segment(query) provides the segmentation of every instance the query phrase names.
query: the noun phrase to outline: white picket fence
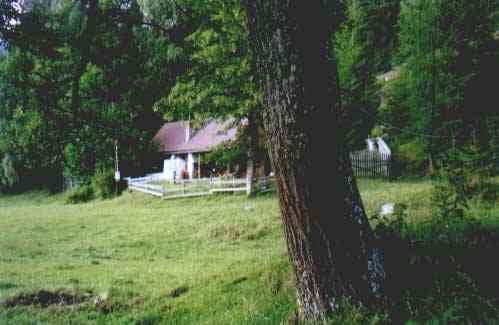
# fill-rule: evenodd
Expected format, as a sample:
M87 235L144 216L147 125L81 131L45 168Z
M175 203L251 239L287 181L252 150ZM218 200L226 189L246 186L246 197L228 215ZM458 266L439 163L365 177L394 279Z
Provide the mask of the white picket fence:
M159 174L155 174L140 178L127 178L129 190L137 191L167 199L194 197L210 195L217 193L229 193L242 192L246 191L247 187L246 179L236 178L206 178L187 180L179 180L174 183L166 181ZM263 192L271 191L274 188L273 183L274 179L271 177L259 178L256 183L257 189Z

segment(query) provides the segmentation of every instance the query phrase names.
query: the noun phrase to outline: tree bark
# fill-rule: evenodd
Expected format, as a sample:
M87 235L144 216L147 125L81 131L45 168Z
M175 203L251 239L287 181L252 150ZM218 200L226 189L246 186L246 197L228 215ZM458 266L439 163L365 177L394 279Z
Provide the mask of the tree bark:
M248 197L253 197L255 193L254 178L254 169L255 169L253 157L249 154L248 153L248 157L246 169L246 193Z
M246 188L247 196L251 197L255 195L256 188L255 183L255 171L257 159L258 145L258 120L257 116L258 114L255 109L251 109L248 114L248 126L247 124L248 131L248 140L249 144L247 165L246 176L247 187Z
M332 20L329 14L333 8L326 8L326 1L317 0L305 1L279 0L248 0L247 9L251 43L257 64L258 71L265 93L264 123L269 143L270 157L276 177L285 236L296 279L299 319L322 322L338 307L339 297L350 296L354 302L365 303L373 296L381 293L384 274L381 252L373 247L373 235L353 175L349 153L345 139L345 131L340 123L340 97L336 64L328 51Z

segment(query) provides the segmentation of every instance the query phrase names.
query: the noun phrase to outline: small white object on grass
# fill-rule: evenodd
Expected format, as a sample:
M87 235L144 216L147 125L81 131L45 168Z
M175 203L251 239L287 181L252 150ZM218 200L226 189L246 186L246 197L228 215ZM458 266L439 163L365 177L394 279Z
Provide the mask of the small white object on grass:
M93 300L94 305L99 305L103 303L107 300L108 296L107 292L100 295L95 296L94 301Z
M390 215L394 213L395 204L393 203L384 203L381 208L380 215L383 216Z

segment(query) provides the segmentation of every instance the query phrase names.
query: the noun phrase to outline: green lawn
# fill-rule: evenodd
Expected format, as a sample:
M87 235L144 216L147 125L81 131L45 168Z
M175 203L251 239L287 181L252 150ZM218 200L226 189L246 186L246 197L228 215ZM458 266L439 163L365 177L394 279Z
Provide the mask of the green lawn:
M217 195L212 197L165 201L139 193L126 193L117 199L76 205L64 205L62 196L49 196L43 193L30 193L16 196L0 196L0 301L6 301L21 294L35 293L45 290L55 293L59 290L78 295L89 292L87 301L73 306L52 305L47 308L32 306L0 307L0 323L82 323L191 324L275 324L285 320L294 307L295 296L282 234L277 201L274 195L264 196L249 201L242 195ZM430 182L412 181L391 183L364 179L360 184L367 210L372 215L384 202L402 202L408 204L410 217L414 220L429 218L430 213L429 204ZM484 220L499 220L499 209L476 207Z

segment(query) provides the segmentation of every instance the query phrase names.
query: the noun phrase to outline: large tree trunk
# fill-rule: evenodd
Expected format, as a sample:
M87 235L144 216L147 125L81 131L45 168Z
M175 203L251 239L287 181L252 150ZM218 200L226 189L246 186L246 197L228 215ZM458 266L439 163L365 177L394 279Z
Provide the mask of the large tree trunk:
M344 136L345 132L339 122L340 95L335 61L331 59L328 46L332 21L325 1L317 0L303 1L281 0L248 0L248 20L253 50L255 55L259 74L265 91L264 123L270 147L270 156L276 176L285 235L289 253L295 271L300 319L309 320L325 320L328 314L335 310L340 297L348 296L363 304L374 294L380 294L384 272L380 254L373 246L372 231L368 222L353 175L349 155Z

